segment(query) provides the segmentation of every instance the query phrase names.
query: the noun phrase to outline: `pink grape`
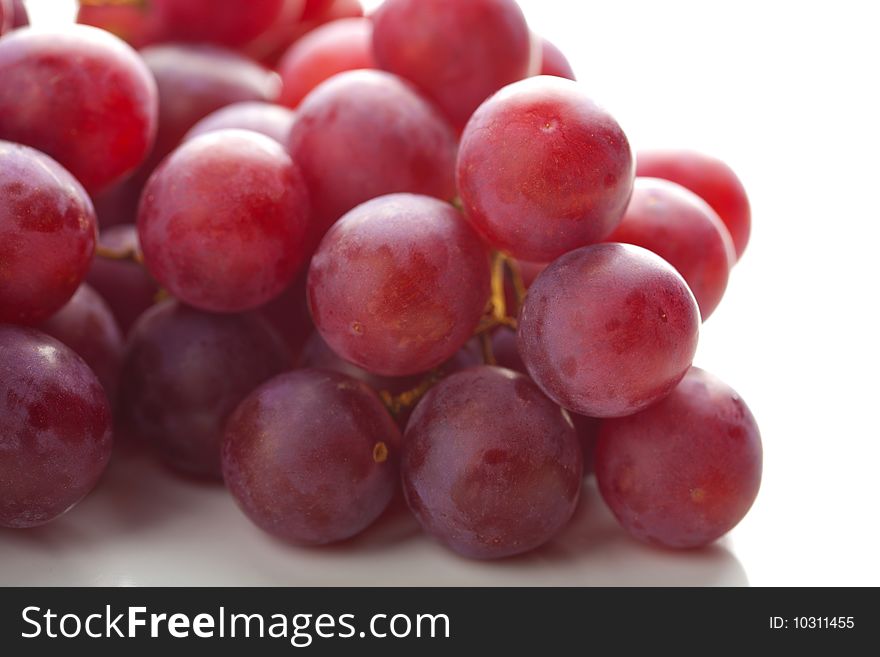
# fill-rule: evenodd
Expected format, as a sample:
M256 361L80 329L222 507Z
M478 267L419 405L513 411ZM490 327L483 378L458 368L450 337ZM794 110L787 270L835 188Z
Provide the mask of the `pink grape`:
M58 341L31 328L0 325L0 454L0 526L16 528L32 527L49 522L68 511L95 487L108 462L112 447L111 416L107 398L96 376L79 356Z
M541 62L540 75L550 75L575 80L576 77L569 61L559 48L547 39L539 37L541 44Z
M640 247L610 243L585 247L566 254L549 265L530 287L520 315L518 333L519 351L532 378L550 398L571 411L593 417L613 417L630 415L658 401L671 392L690 367L696 349L700 326L699 310L693 295L680 275L660 257Z
M359 533L376 520L392 499L398 480L397 455L388 450L400 442L399 430L375 393L365 384L338 373L315 370L300 370L280 375L257 389L240 404L228 422L223 447L223 474L227 486L241 508L251 521L270 534L295 543L316 545L344 540Z
M295 117L295 113L289 109L270 103L254 101L231 104L217 110L197 122L185 135L184 141L206 133L224 129L243 129L258 132L273 139L279 143L286 146Z
M617 519L628 532L640 540L673 548L695 548L711 543L732 529L744 517L757 496L762 474L762 448L759 430L750 410L736 392L715 377L694 367L670 395L658 403L630 417L603 421L595 453L595 468L600 491Z
M332 349L347 360L370 372L390 376L401 376L427 371L453 356L472 335L484 311L489 295L489 275L488 254L475 234L452 205L424 196L397 194L376 198L354 209L331 228L311 262L308 283L308 298L315 326Z
M600 241L614 229L623 216L632 191L634 164L628 140L617 122L583 93L578 83L552 76L538 76L510 85L486 101L472 117L463 134L457 162L457 181L466 216L492 246L521 259L546 263L575 248Z

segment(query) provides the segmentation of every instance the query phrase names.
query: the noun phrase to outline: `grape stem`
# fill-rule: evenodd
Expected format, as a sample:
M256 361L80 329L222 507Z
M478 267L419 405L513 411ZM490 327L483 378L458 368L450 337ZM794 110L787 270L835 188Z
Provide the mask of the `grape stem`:
M139 265L143 265L143 255L136 249L114 249L109 247L98 245L95 250L95 254L99 257L114 260L129 260Z
M487 365L497 365L497 361L493 353L491 335L496 328L503 326L515 331L518 325L515 317L508 315L505 293L506 274L509 273L514 292L517 315L525 295L525 288L518 264L510 257L498 251L493 251L491 258L491 293L485 314L473 335L479 339L483 361ZM432 387L446 376L447 372L442 367L432 370L418 385L395 396L389 390L382 390L379 395L390 412L396 417L403 411L415 405Z

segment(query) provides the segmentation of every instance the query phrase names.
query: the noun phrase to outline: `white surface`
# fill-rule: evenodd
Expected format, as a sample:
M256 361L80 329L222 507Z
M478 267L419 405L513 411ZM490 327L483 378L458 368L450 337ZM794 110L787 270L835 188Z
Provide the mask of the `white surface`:
M754 411L763 432L765 455L764 485L752 513L719 546L701 553L676 554L640 547L616 528L591 487L574 525L554 544L530 556L495 564L465 562L418 535L406 515L388 518L352 544L318 551L284 547L252 529L222 490L183 482L140 460L119 463L92 497L55 524L30 532L0 532L0 584L648 584L877 585L880 430L878 426L878 281L880 109L877 94L877 65L880 60L874 4L855 0L835 3L745 1L733 4L698 2L520 0L534 29L552 39L568 54L582 83L619 118L635 147L687 146L725 158L740 174L753 200L754 227L751 246L734 272L726 299L706 325L696 363L734 385ZM61 18L64 0L34 0L29 5Z

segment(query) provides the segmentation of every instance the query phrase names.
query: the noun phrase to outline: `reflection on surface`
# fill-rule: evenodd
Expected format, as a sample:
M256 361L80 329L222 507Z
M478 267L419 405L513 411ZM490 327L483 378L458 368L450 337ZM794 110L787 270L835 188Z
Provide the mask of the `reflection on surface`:
M704 550L680 552L653 549L631 540L615 523L591 481L585 485L583 499L571 524L553 543L527 555L496 562L475 562L459 558L423 535L401 499L396 500L382 518L364 534L342 544L321 548L300 548L276 542L250 525L221 486L180 479L141 454L130 452L117 456L99 489L73 511L53 524L31 530L0 530L0 585L454 585L743 586L749 584L743 567L723 543Z

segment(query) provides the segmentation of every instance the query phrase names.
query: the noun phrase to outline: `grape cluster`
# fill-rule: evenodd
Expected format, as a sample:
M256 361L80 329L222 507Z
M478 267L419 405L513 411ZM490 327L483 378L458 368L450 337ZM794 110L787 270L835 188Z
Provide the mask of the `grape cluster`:
M702 323L717 307L749 237L750 212L745 190L729 166L690 150L635 153L621 125L578 83L562 51L532 32L515 0L389 0L366 18L356 0L152 0L135 3L82 1L77 24L51 30L29 28L19 0L0 0L0 57L0 527L26 527L48 522L68 510L95 486L110 457L112 441L141 441L181 474L224 482L244 513L261 529L290 542L313 545L344 540L366 529L400 492L425 531L464 556L483 559L516 555L550 542L572 517L589 474L624 529L643 541L680 549L707 545L738 524L757 496L761 475L761 440L754 418L735 391L693 364Z

